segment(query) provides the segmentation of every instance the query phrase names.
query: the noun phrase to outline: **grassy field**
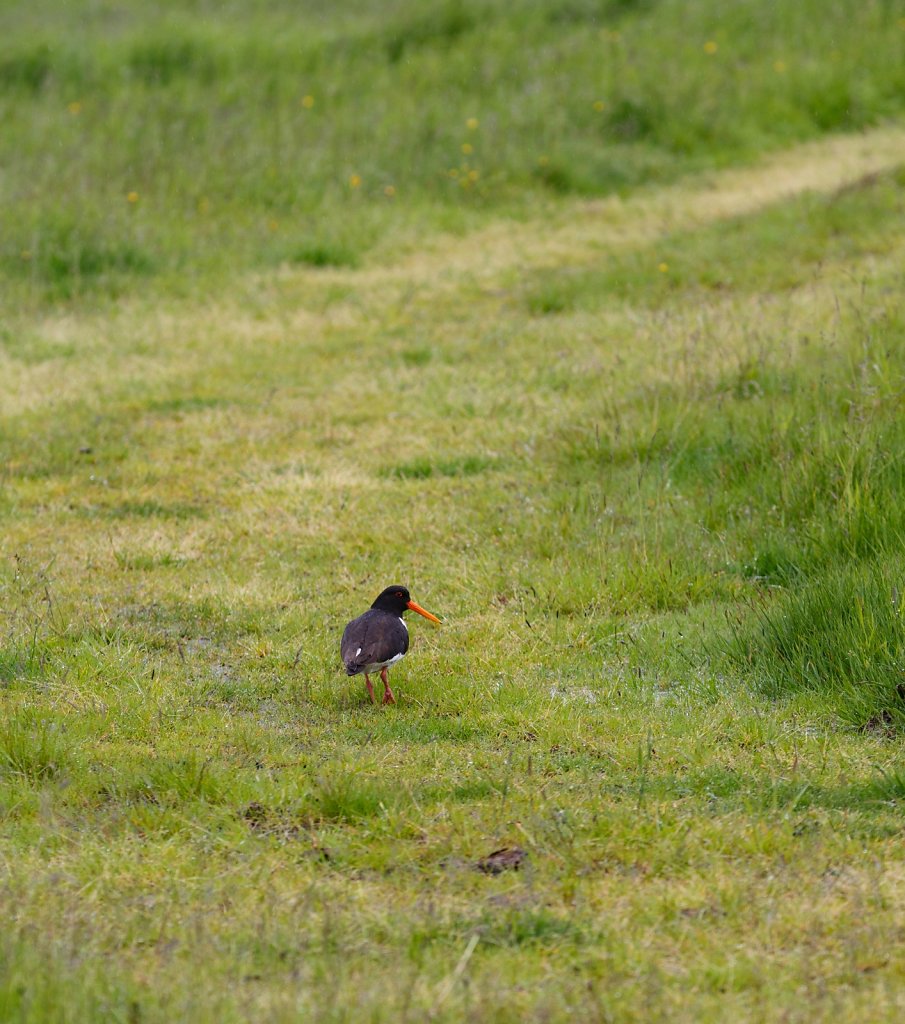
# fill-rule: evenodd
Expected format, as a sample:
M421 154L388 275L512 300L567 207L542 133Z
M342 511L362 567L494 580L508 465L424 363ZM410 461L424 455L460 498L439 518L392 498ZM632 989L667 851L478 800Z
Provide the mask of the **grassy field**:
M894 3L580 0L326 5L97 2L82 6L41 1L0 7L0 797L0 1018L13 1022L316 1021L899 1021L905 1008L905 609L905 20ZM375 708L338 662L341 627L396 581L445 622L437 628L411 615L412 653L391 675L398 706ZM476 863L503 845L526 852L520 869L487 876Z

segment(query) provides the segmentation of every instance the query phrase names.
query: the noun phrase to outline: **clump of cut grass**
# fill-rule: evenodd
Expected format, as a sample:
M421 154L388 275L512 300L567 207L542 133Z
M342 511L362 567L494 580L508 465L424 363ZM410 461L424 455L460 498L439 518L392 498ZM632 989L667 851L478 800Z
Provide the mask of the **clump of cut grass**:
M152 553L142 552L128 552L116 551L115 555L117 563L122 569L132 571L149 571L159 568L181 568L185 563L185 559L171 552Z
M223 407L230 404L228 400L222 396L190 394L185 396L177 395L170 395L164 398L152 399L146 402L144 407L148 412L164 416L171 415L193 414Z
M569 287L561 280L555 281L544 281L530 291L527 297L527 309L533 315L546 315L562 313L574 308L574 297Z

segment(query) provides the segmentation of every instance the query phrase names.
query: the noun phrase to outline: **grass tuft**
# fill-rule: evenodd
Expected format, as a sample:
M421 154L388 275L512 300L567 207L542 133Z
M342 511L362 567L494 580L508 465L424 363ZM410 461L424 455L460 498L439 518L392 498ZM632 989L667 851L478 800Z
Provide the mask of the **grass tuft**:
M198 506L178 502L166 504L152 500L122 502L116 505L104 509L105 514L112 518L119 519L135 517L140 518L154 518L184 520L196 518L205 514L203 509Z
M73 747L60 722L44 718L34 709L24 708L7 717L0 725L0 773L21 777L31 782L39 783L57 777L72 763Z
M159 757L129 764L116 765L108 778L103 781L101 789L106 799L129 804L147 804L163 807L180 807L198 801L214 804L227 803L234 799L235 783L223 770L221 765L212 764L210 760L190 751L184 755Z
M50 47L46 44L41 44L18 53L11 53L0 58L0 87L4 90L21 89L35 93L39 92L50 77L53 66Z
M490 13L489 9L479 10L478 5L468 0L443 0L429 12L416 11L388 27L385 47L387 58L391 64L397 64L405 57L426 47L448 48L465 34L475 30Z
M738 665L752 671L761 688L774 697L809 691L819 695L823 704L848 723L860 727L877 718L905 726L905 614L902 597L905 592L905 564L900 557L881 562L869 561L863 564L835 568L760 608L753 622L737 633L730 653Z
M0 250L0 262L11 274L27 279L40 287L48 298L71 299L89 291L106 290L114 293L123 286L124 280L131 277L147 277L155 271L155 261L144 247L129 238L126 228L101 229L95 226L81 225L74 220L64 218L51 218L21 237L19 248L13 248L13 240L8 237L4 250Z
M287 261L291 263L304 264L315 267L342 267L353 268L359 265L359 254L350 246L339 242L311 241L291 250L287 257Z
M445 459L433 459L426 457L416 459L383 468L380 472L381 477L392 479L425 480L432 478L475 476L483 473L495 465L495 459L477 455L465 455L460 457Z
M213 53L198 41L188 38L178 38L169 35L154 39L145 39L135 43L130 50L127 59L128 73L149 86L166 86L182 76L191 76L208 85L214 80L217 70L217 62Z
M317 817L323 821L358 822L382 816L399 803L400 795L396 788L354 773L338 772L333 774L319 776L316 780L314 799Z

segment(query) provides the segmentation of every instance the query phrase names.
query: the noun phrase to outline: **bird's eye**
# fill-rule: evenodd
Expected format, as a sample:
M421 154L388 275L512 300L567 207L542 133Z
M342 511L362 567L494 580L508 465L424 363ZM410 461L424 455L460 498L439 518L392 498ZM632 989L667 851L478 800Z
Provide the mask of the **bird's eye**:
M404 597L401 591L396 593L395 597L396 596L400 598Z

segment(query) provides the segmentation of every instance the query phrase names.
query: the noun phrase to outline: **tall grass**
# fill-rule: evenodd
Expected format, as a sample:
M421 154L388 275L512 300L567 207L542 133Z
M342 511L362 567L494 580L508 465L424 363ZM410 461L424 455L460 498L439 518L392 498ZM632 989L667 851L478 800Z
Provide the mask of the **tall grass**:
M899 554L881 562L874 559L858 564L843 563L792 589L779 600L757 607L752 621L735 636L732 654L743 667L752 669L764 691L774 696L810 690L846 721L857 726L905 725L905 614L902 609L902 595L905 591L905 559Z
M7 773L36 783L45 782L61 773L71 759L73 746L66 735L64 725L59 720L47 720L34 710L26 708L14 714L6 714L0 728L0 776Z
M562 195L599 195L758 155L765 150L830 131L859 129L900 113L905 106L899 25L893 5L879 1L775 3L664 0L654 3L494 3L489 0L449 0L426 11L412 0L357 5L355 13L283 2L245 12L229 8L215 24L200 11L128 3L78 19L57 2L46 1L3 14L0 53L0 156L8 170L4 180L0 274L23 289L60 298L123 287L147 274L186 275L283 261L353 266L376 241L407 237L422 225L459 226L494 209L522 213Z

